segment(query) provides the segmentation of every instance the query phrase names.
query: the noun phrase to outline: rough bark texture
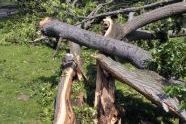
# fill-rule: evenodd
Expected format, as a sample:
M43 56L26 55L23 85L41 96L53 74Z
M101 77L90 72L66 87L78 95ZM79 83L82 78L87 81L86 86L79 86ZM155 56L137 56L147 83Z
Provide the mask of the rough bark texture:
M134 31L139 28L144 26L145 25L158 20L163 19L167 17L186 12L186 2L180 2L178 3L177 3L165 6L151 11L140 15L135 17L130 21L129 21L124 25L123 30L123 37L125 37L125 36L133 31Z
M67 39L73 42L92 48L100 50L102 52L109 54L118 56L129 60L134 63L137 67L141 68L145 68L145 62L151 60L152 58L151 54L148 52L137 46L128 43L122 42L118 42L120 41L109 38L104 37L100 35L98 35L92 32L77 28L77 27L66 24L61 22L57 20L53 20L51 21L50 21L43 26L41 30L44 35L52 37L61 37L65 39Z
M70 98L72 85L73 79L73 78L75 75L74 66L75 68L73 61L70 66L64 68L59 84L58 92L56 102L55 115L54 120L54 124L74 124L75 122L75 115L72 109L72 106ZM69 64L69 62L71 62L73 58L70 58L70 60L67 60L65 64ZM69 59L69 58L70 57L66 58Z
M77 72L78 80L82 80L83 76L84 75L85 75L83 70L82 67L82 61L80 56L81 52L80 54L81 50L80 45L73 42L69 42L70 48L70 53L73 54L74 58L74 60L77 64L78 65Z
M171 98L168 96L166 94L163 89L166 86L170 84L167 80L156 73L151 71L135 69L129 69L128 67L124 66L123 67L120 63L116 62L109 58L104 56L100 54L96 56L96 58L102 68L109 72L114 77L118 80L130 86L142 94L147 98L156 104L162 106L166 111L170 111L174 113L186 121L186 111L184 110L180 110L180 105L177 99L175 98Z
M10 5L2 6L0 4L0 19L3 18L8 17L12 15L17 14L19 12L18 7L14 5Z
M116 107L115 104L115 84L114 80L110 74L109 74L105 71L101 69L98 62L97 63L97 72L96 85L95 100L95 104L94 104L97 109L98 119L98 124L118 124L120 121L119 112Z

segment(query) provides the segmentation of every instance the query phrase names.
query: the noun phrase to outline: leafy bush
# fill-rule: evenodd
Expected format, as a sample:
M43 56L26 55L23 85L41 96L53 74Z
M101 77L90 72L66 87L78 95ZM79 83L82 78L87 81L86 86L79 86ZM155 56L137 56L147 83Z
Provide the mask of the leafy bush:
M0 28L1 26L0 33L1 33L0 37L1 39L0 44L15 43L27 43L27 42L32 40L36 38L37 37L36 30L36 23L37 17L36 17L32 15L27 15L23 17L19 16L17 16L10 18L6 20L0 21Z
M154 70L158 72L162 75L168 78L174 77L175 79L184 78L186 75L186 58L185 54L186 52L186 48L185 39L183 38L175 38L173 39L169 39L169 42L167 42L158 46L156 47L158 48L153 49L153 54L154 60L153 64Z
M179 99L181 102L181 106L179 106L183 109L186 109L186 86L184 85L178 85L176 86L170 86L165 88L165 90L169 95L173 97L176 96L178 99L179 97Z

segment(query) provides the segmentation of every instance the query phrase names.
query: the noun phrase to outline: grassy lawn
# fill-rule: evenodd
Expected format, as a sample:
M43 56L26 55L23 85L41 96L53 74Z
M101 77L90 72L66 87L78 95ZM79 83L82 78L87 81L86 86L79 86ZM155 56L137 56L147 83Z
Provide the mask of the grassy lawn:
M41 96L38 92L34 92L40 89L45 87L46 83L48 86L53 80L49 78L54 75L60 64L60 59L56 59L54 62L51 58L52 51L45 47L40 47L8 45L9 46L0 46L0 51L1 49L0 56L0 97L0 124L18 124L22 123L29 124L39 124L45 121L45 123L50 123L50 120L41 120L42 107L39 101L42 101ZM40 80L41 77L45 78L45 80Z
M5 124L48 124L52 123L53 115L53 106L54 100L56 93L57 87L57 83L59 79L59 71L60 61L59 57L54 60L51 59L52 54L52 50L46 47L39 46L35 46L17 45L0 45L0 87L0 107L1 105L0 114L0 123ZM172 117L171 115L167 114L161 109L153 105L141 95L127 86L117 82L116 85L117 89L116 92L117 104L125 109L124 120L124 124L130 124L145 123L150 122L153 124L159 124L164 123L169 124L173 124ZM85 96L85 101L86 103L83 107L79 108L74 104L74 110L76 114L77 121L83 124L91 123L94 117L92 115L95 111L93 107L96 71L95 68L95 60L93 63L89 63L93 61L90 56L91 50L83 50L82 55L84 59L84 65L89 81L88 83L76 82L73 85L73 95L72 97L74 102L80 92L84 92ZM63 53L60 53L59 56L63 56ZM135 120L133 118L135 114Z

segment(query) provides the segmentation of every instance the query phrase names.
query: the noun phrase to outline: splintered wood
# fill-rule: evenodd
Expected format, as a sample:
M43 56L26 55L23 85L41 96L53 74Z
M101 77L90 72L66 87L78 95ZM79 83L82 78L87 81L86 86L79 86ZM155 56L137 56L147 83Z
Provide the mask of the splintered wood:
M148 99L155 103L156 104L163 107L165 111L171 111L182 119L186 121L186 112L185 110L181 110L180 107L179 101L175 98L172 98L167 95L164 91L163 88L168 85L170 84L170 82L161 76L154 72L145 70L136 69L132 69L132 70L124 66L119 63L112 60L112 59L105 56L101 54L100 54L96 56L96 58L102 68L107 71L115 78L123 83L124 83L135 89L137 91L142 94Z
M109 74L105 71L99 66L99 63L97 63L97 75L96 84L95 101L94 105L97 109L98 115L97 117L98 121L99 124L119 124L120 122L120 117L119 112L116 107L115 104L115 84L114 80L110 74Z
M74 69L75 65L74 64L71 60L74 58L72 57L69 59L70 56L66 56L66 60L65 64L68 65L63 69L63 73L62 73L58 88L58 92L56 102L55 113L54 124L74 124L75 122L75 115L73 111L72 107L71 98L70 100L72 86L73 80L74 77L76 73L75 73ZM70 66L69 64L70 62Z

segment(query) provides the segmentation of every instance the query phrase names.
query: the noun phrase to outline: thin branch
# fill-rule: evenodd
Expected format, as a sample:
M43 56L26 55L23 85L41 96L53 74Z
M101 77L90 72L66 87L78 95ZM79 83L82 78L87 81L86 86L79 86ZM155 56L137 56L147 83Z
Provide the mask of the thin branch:
M109 12L99 14L95 16L90 17L86 17L88 18L77 24L81 24L92 19L99 18L103 18L107 16L111 16L123 13L135 12L140 10L143 9L147 9L159 7L159 6L171 4L180 1L178 0L165 0L161 1L154 3L142 6L143 7L134 7L122 9L117 10Z

